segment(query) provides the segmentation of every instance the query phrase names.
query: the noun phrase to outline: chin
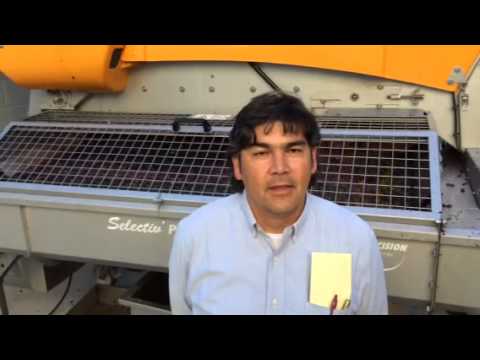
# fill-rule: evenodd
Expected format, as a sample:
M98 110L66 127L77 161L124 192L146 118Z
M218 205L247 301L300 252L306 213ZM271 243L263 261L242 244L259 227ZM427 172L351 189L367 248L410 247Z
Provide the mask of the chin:
M270 212L276 215L287 215L295 211L297 207L295 206L278 206L278 204L274 205L269 207Z

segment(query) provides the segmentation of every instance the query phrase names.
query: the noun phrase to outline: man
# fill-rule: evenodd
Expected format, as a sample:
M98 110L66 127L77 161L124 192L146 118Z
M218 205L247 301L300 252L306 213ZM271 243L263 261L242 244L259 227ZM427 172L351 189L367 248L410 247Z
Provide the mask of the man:
M180 222L177 229L170 258L169 271L170 296L172 312L178 314L387 314L387 299L382 260L374 233L366 223L350 211L324 199L308 194L308 187L314 181L317 168L317 146L320 140L319 129L314 117L296 97L277 92L257 96L239 112L230 135L230 154L233 170L232 186L235 194L205 205ZM315 301L312 296L313 292L322 295L327 283L340 287L336 282L340 272L327 268L323 270L332 273L320 279L312 277L317 267L322 267L321 261L314 264L314 254L347 255L347 280L342 280L345 289L350 289L349 295L338 305L336 292L329 303Z

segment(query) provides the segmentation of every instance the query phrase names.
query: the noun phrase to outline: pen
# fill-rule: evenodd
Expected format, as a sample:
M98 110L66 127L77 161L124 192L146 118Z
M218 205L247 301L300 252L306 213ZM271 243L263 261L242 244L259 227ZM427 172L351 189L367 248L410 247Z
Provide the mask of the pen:
M337 294L335 294L331 302L330 307L330 315L333 315L333 312L336 310L338 297Z

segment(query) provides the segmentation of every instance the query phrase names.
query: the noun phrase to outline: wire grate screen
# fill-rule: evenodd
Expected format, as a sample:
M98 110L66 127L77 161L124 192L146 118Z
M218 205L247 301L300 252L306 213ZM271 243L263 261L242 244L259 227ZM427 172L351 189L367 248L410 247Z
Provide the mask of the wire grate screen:
M423 211L431 211L430 168L428 139L420 137L383 137L374 136L361 138L341 137L324 141L320 144L318 154L319 174L313 193L342 205L365 207L401 209Z
M14 126L0 142L0 181L115 189L175 193L211 195L227 195L230 181L225 150L229 139L222 135L185 134L151 131L80 128L30 127Z
M142 128L96 126L46 125L21 125L12 126L0 140L0 182L12 182L171 193L218 196L225 196L231 194L230 183L231 172L226 152L228 145L227 133L176 133L146 126ZM346 135L341 137L324 137L318 150L319 170L318 180L310 192L342 205L426 211L431 209L428 137L382 137L376 136L362 137Z

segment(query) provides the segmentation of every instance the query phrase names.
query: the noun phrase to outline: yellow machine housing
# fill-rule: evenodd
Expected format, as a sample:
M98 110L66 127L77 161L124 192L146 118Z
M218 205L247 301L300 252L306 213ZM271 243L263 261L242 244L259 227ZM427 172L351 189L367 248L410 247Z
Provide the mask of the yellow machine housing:
M436 45L432 46L418 45L393 46L389 45L306 45L302 46L284 45L187 45L183 46L173 45L44 45L20 46L8 45L0 50L0 71L18 85L29 88L111 92L121 91L126 88L129 67L140 62L162 62L203 61L246 62L271 63L341 71L361 74L425 86L446 91L456 91L456 85L447 83L449 76L455 67L460 67L466 75L471 71L480 52L480 46L476 45Z

